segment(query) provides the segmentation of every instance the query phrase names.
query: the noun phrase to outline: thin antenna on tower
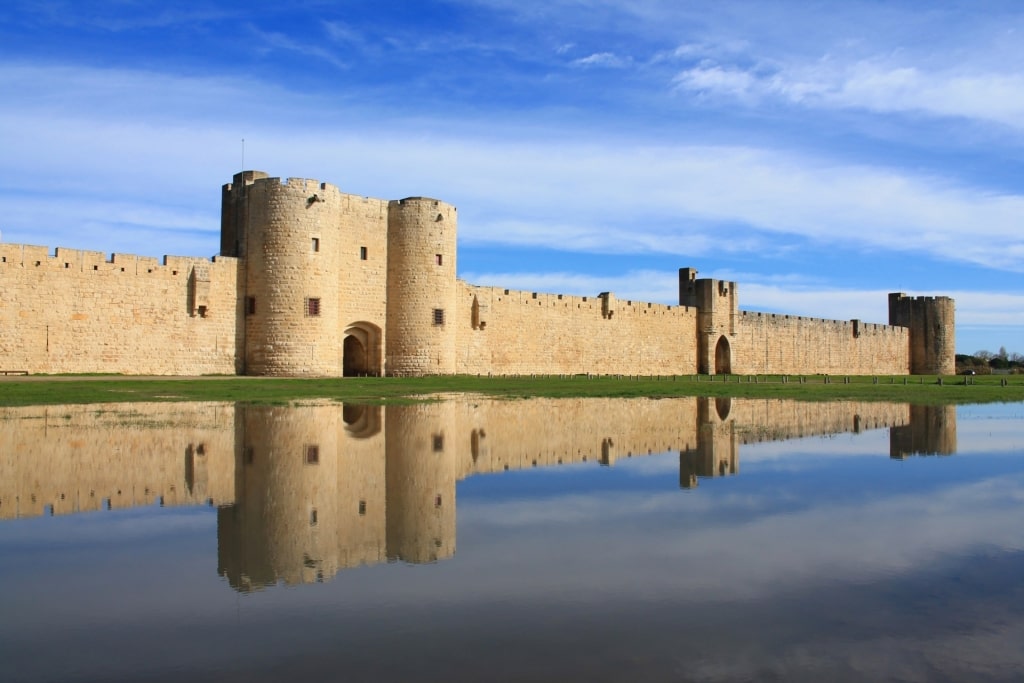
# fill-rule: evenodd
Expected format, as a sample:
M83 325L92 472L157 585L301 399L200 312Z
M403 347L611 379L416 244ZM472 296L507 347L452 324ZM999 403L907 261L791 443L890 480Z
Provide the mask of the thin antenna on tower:
M242 151L241 160L242 161L240 170L245 171L245 140L243 137L241 140L241 147Z

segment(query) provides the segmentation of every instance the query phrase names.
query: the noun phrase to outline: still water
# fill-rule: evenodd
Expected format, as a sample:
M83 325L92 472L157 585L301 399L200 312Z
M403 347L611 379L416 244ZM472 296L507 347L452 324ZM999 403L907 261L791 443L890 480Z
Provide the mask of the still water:
M36 407L0 411L0 681L274 681L278 680L447 681L1022 680L1024 670L1024 404L929 408L877 403L806 404L766 400L497 400L461 397L426 405L375 407L316 404L285 408L206 403Z

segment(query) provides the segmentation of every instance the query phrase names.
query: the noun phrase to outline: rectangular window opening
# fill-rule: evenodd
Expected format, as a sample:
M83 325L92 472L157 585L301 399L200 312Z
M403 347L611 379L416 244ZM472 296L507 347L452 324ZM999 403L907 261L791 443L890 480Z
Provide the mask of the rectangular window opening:
M441 326L445 324L445 320L444 309L433 309L433 324L437 326Z
M320 306L321 302L320 298L308 297L305 300L305 315L308 317L316 317L320 316Z
M443 265L443 259L442 254L435 254L435 259L436 265L440 266Z
M367 505L365 500L360 500L358 506L359 516L366 516Z
M246 306L245 311L246 315L255 315L256 311L256 298L253 296L247 296L246 299Z
M305 463L308 465L315 465L319 464L319 445L307 445L305 448Z
M432 441L433 451L435 452L439 452L443 451L444 447L444 439L443 434L435 434Z
M312 252L319 252L320 248L320 238L316 237L312 237L311 244Z
M318 512L316 508L312 508L310 512L309 523L310 526L313 527L317 526L318 520Z
M361 245L360 250L360 260L364 260L364 261L368 259L368 251L367 247Z

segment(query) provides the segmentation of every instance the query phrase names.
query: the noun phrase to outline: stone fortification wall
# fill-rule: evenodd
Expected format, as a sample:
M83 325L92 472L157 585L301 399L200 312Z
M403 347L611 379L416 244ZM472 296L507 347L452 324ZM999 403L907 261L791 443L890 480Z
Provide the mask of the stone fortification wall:
M51 255L46 247L0 243L0 370L23 370L33 373L110 373L167 375L212 374L234 374L241 369L236 361L239 342L238 260L231 258L206 259L168 256L162 260L116 253L108 261L101 252L58 249Z
M469 285L456 279L457 209L441 201L419 197L390 201L354 196L317 180L272 178L262 171L244 171L222 188L221 255L212 261L168 256L159 264L155 259L117 254L107 261L97 252L58 249L51 257L44 247L0 244L0 370L40 373L206 374L211 373L293 376L474 374L523 375L546 374L642 375L717 374L951 374L954 370L954 306L951 298L890 295L889 326L739 311L737 282L698 278L695 268L679 269L679 306L619 300L610 292L591 297L538 293Z
M138 404L134 403L13 408L0 409L0 519L126 508L160 502L165 505L224 504L234 500L234 404L210 403L170 404Z
M393 376L435 374L450 374L456 371L456 321L452 319L456 311L456 247L457 213L455 207L433 199L415 197L390 202L388 224L386 373Z
M388 201L342 194L342 209L339 239L338 271L340 304L339 318L343 326L342 335L348 335L359 342L349 341L343 352L347 374L381 375L383 371L386 320L387 316L388 218Z
M902 293L890 293L889 298L889 308L890 324L902 326L910 330L910 372L914 374L955 374L955 305L953 299L946 297L909 297Z
M247 186L249 222L245 234L245 370L246 374L303 376L340 375L342 366L342 351L340 321L340 228L343 198L337 188L313 180L266 178Z
M696 372L696 334L697 310L688 307L620 300L610 293L592 297L546 294L489 287L477 287L459 281L456 316L453 322L457 327L456 372L463 374L615 374L670 375Z
M732 372L739 374L776 373L797 374L907 374L910 367L907 328L851 321L837 321L789 315L741 311L737 319L735 336L729 339L732 352Z
M336 186L314 180L273 178L262 172L249 171L235 175L233 182L222 187L222 252L242 257L245 321L245 370L246 374L297 375L381 374L387 305L388 201L342 193Z

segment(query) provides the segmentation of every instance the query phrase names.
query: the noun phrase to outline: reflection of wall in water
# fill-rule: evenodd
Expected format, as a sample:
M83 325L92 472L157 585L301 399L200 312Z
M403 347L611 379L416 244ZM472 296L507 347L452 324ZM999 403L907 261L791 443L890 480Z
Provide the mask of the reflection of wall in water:
M2 409L0 419L0 520L49 514L55 515L156 504L169 505L219 504L234 500L231 423L234 405L221 403L155 404L117 404L44 406Z
M220 573L240 591L278 583L300 583L330 578L338 569L386 561L429 562L453 556L456 542L456 482L468 476L527 468L589 462L603 465L649 453L679 452L681 486L694 486L699 478L735 474L739 469L739 447L745 443L891 427L894 452L952 452L956 445L955 409L912 409L905 405L872 403L803 403L773 400L707 399L545 399L514 401L479 398L387 408L314 404L287 408L221 404L137 405L112 408L65 407L6 410L9 424L18 426L0 433L0 515L39 514L52 503L56 512L96 508L55 504L93 490L98 498L122 490L114 505L149 504L162 495L167 503L202 503L210 499L222 506L218 511L218 560ZM35 507L26 512L24 501L35 495Z
M890 457L900 459L910 455L947 455L955 453L957 448L956 406L918 406L910 406L910 418L907 424L895 427L890 430Z

